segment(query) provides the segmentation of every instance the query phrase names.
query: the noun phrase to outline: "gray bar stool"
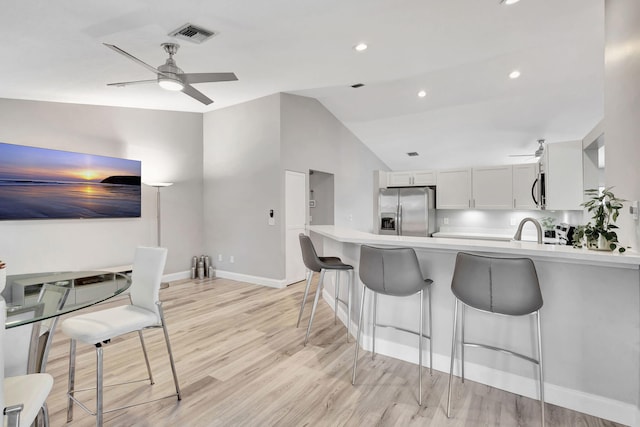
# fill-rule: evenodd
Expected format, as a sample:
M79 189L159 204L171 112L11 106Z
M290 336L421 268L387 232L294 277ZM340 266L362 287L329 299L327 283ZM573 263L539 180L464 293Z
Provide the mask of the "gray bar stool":
M452 376L458 338L457 318L459 305L461 304L461 379L464 383L464 346L494 350L518 357L538 365L541 409L541 422L544 427L544 390L540 319L539 311L543 304L542 296L534 263L529 258L502 258L476 255L465 253L458 253L451 286L455 299L452 344L447 407L447 417L450 417L451 390ZM538 359L509 350L475 342L466 342L464 335L465 311L466 306L482 312L511 316L521 316L532 315L536 317L537 335Z
M423 278L419 263L415 251L411 248L379 248L363 245L361 249L359 273L360 279L363 283L363 290L360 308L360 314L353 366L352 385L356 380L356 371L360 337L362 329L366 289L373 291L374 300L373 307L373 336L372 359L375 354L375 326L387 327L418 335L419 339L419 391L418 402L422 406L422 358L423 338L430 339L430 373L432 373L433 359L431 340L432 323L431 296L430 291L432 280ZM390 325L377 323L377 294L401 297L411 296L417 293L420 297L420 315L418 332ZM423 331L424 316L423 303L424 289L428 296L429 334L424 336Z
M340 258L334 257L319 257L316 252L310 237L301 233L299 237L302 253L303 261L309 272L306 283L305 291L300 310L296 327L298 327L303 313L311 282L313 272L319 272L320 276L304 342L305 347L308 341L317 305L324 283L324 278L326 271L336 271L336 281L334 305L334 323L337 323L337 310L339 302L346 304L348 313L347 332L347 341L348 343L351 320L351 294L353 266L343 263ZM340 271L347 271L349 280L348 285L348 300L346 301L339 299L340 287Z

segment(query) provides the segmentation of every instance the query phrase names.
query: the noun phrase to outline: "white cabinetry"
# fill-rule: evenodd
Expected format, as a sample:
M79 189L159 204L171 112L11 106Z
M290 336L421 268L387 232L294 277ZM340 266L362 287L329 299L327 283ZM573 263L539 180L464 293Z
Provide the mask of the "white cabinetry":
M406 171L404 172L391 172L387 173L387 187L398 187L421 186L436 185L436 176L434 171Z
M582 141L567 142L547 144L543 161L541 165L541 171L545 173L546 205L546 209L551 210L583 210L580 205L583 201L583 166Z
M472 172L472 180L473 194L471 206L477 209L513 209L513 190L512 169L512 165L501 166L474 168Z
M525 164L513 165L513 201L515 209L531 210L538 209L538 207L532 196L532 188L536 182L538 175L539 167L538 163Z
M437 180L436 195L437 199L436 206L437 209L466 209L471 207L472 191L472 169L452 169L450 170L442 170L437 172Z

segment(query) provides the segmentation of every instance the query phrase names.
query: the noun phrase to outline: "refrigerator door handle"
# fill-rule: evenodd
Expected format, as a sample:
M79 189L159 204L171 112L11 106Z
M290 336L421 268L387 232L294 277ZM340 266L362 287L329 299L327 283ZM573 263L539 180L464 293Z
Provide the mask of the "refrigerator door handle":
M398 211L398 222L397 233L398 235L402 235L402 204L399 204Z

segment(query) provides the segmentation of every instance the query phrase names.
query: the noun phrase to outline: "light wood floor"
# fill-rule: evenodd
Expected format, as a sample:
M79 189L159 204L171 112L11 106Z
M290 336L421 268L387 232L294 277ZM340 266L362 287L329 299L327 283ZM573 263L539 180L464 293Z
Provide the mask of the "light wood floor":
M304 282L279 290L223 279L175 283L161 292L184 399L180 403L174 397L105 415L105 426L377 426L539 426L539 402L468 381L455 389L454 419L445 416L447 375L436 370L431 377L425 369L423 407L417 405L417 377L415 365L381 356L372 361L369 352L361 352L356 386L350 385L354 342L346 343L344 325L333 325L333 312L324 302L320 303L309 345L303 346L305 328L294 328L304 287ZM173 385L161 330L152 330L145 333L156 383L152 386L145 382L105 390L105 407L115 407L172 393ZM130 334L125 337L116 339L104 349L105 384L146 377L146 371L137 334ZM66 399L69 340L58 330L50 353L48 371L55 377L55 384L48 401L52 427L66 426ZM547 426L612 426L616 424L547 404ZM92 346L78 345L77 388L93 386L95 379L95 352ZM69 426L95 426L95 419L76 406L74 419ZM93 392L84 392L89 408L94 406ZM303 321L307 321L310 310L309 303Z

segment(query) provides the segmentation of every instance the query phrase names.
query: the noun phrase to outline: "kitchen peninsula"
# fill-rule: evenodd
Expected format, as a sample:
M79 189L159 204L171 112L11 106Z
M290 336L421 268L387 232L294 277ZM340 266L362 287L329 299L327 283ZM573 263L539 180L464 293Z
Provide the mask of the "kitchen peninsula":
M535 262L543 296L542 321L545 392L547 402L629 425L640 425L638 405L640 398L640 254L629 251L624 254L593 251L558 245L547 245L521 241L515 242L380 235L332 226L309 226L309 231L321 236L324 254L338 256L358 269L361 245L412 247L416 250L425 277L433 279L433 334L434 368L448 373L452 331L453 299L450 289L456 254L460 251L507 257L529 257ZM467 349L464 375L468 379L533 398L538 398L537 376L531 365L516 359L478 349ZM468 339L476 337L497 346L504 345L526 354L533 354L535 342L530 318L493 318L467 309L468 326L465 332ZM376 352L417 364L417 342L414 336L382 327L377 333ZM389 299L379 296L378 318L381 323L392 324L415 330L418 307L417 298ZM353 298L352 319L357 319L362 291L360 280L357 284ZM363 346L371 350L370 320L365 319ZM334 283L327 281L324 298L333 301ZM346 322L346 312L338 312L342 321ZM455 369L459 376L459 363Z

